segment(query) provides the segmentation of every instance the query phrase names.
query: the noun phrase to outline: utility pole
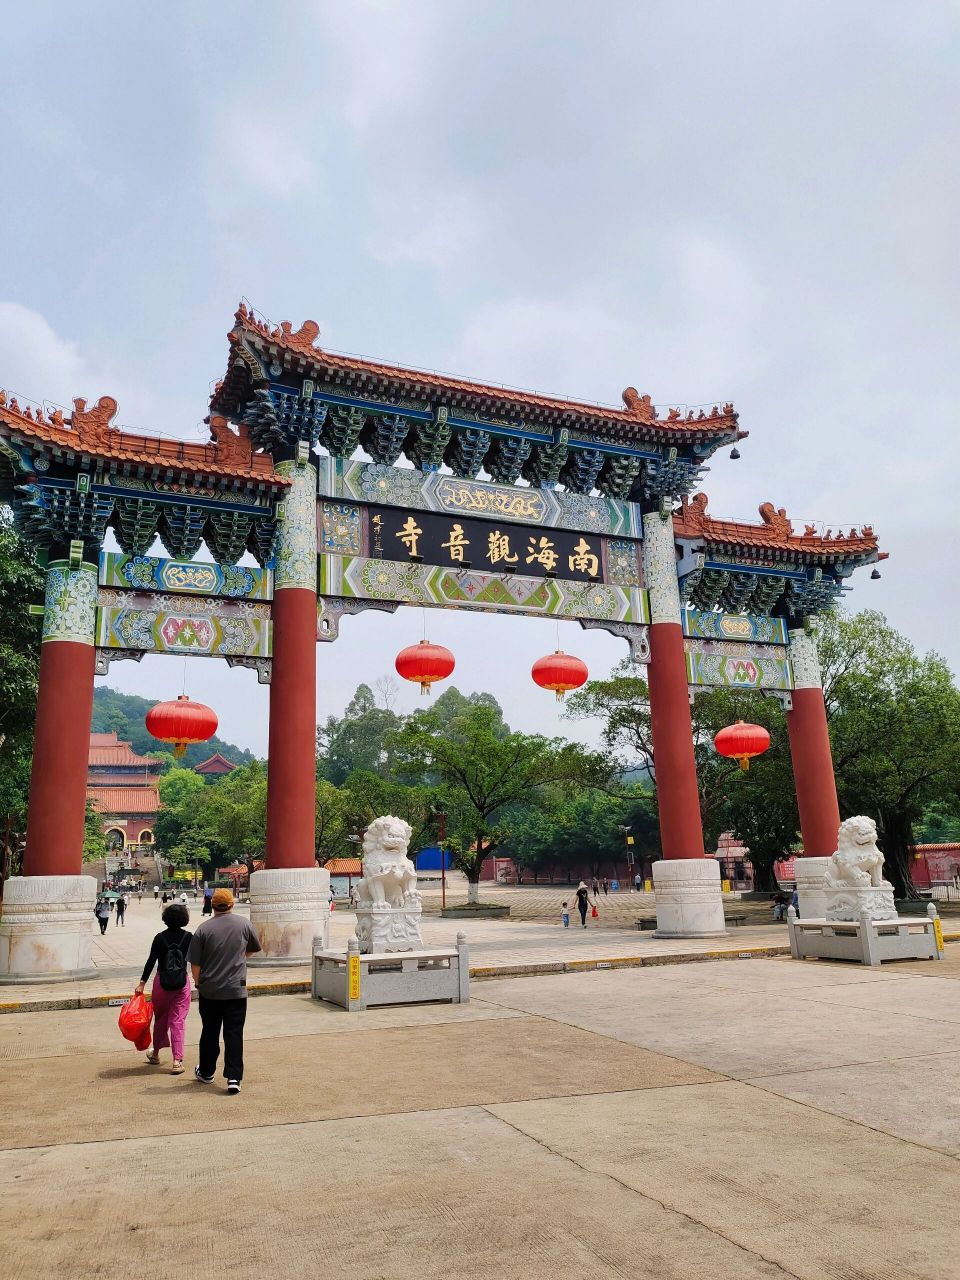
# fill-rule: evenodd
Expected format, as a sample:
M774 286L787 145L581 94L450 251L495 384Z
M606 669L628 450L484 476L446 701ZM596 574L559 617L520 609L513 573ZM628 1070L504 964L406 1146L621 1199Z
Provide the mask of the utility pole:
M444 844L446 835L446 813L442 812L438 814L438 837L440 849L441 871L441 902L442 910L445 909L445 878L446 856L444 848Z

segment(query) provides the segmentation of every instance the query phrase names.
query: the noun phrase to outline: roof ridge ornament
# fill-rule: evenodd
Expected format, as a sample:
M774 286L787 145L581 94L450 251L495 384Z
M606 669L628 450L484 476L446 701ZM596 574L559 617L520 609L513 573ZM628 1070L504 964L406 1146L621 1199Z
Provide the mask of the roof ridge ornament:
M101 396L95 406L88 411L85 398L77 398L73 399L74 410L70 417L70 427L76 433L80 443L93 449L110 449L111 440L116 440L117 430L110 425L118 410L118 402L110 396Z

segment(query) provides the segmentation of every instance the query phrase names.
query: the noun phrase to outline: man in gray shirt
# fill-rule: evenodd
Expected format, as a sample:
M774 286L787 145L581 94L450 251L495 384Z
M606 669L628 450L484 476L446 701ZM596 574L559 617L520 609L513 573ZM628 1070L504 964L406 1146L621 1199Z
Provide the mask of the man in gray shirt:
M188 956L197 990L202 1029L199 1046L199 1062L195 1069L196 1079L206 1084L213 1081L220 1050L220 1037L222 1028L224 1054L224 1070L228 1094L239 1094L243 1075L243 1030L247 1009L246 958L262 949L249 920L233 914L234 898L230 889L218 888L212 896L213 915L196 929L190 944Z

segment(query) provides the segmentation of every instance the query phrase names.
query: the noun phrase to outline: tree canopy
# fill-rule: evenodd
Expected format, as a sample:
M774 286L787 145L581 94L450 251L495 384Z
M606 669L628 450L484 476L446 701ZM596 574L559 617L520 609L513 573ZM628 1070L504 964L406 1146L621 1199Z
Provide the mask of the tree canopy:
M523 810L548 805L552 788L562 783L570 790L608 785L615 770L609 757L574 743L511 731L495 701L448 698L449 690L431 710L412 715L393 739L399 777L434 790L437 804L447 816L447 832L454 863L468 876L469 899L475 902L482 863L509 837L511 820Z

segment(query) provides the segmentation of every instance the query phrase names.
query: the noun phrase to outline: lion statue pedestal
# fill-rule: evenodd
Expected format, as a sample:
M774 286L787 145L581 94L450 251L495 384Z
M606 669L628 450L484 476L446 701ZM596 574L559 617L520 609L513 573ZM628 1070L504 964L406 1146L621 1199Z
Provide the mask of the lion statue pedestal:
M414 864L407 856L408 843L412 833L408 822L393 816L377 818L367 829L363 839L363 878L356 884L356 932L360 952L365 954L412 951L422 947L421 921L422 907Z
M322 934L314 939L311 996L353 1012L376 1006L439 1001L460 1003L469 1001L469 953L465 933L457 933L455 946L424 948L421 936L421 903L415 866L406 855L412 829L403 819L386 815L369 824L363 840L363 879L356 884L356 938L350 937L345 951L328 950Z
M896 920L897 916L892 885L881 877L884 857L877 845L877 831L875 822L867 816L849 818L840 825L838 836L838 847L827 865L823 888L826 904L825 919L837 921L858 921L864 911L873 920Z

